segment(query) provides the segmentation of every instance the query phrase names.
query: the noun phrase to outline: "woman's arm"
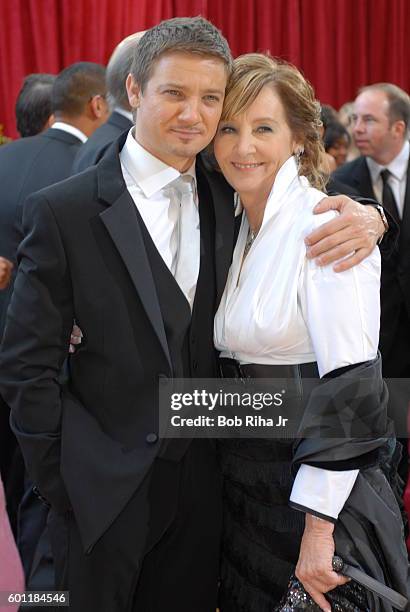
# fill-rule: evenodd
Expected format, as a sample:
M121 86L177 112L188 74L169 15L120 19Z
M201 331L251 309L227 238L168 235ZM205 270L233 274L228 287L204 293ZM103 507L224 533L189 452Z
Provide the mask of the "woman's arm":
M377 352L380 310L379 296L380 276L380 254L375 251L357 267L336 274L331 266L321 267L311 260L307 260L300 279L299 292L300 306L309 331L321 377L340 368L368 361L374 358ZM351 491L358 473L357 469L337 471L302 465L296 477L291 500L306 512L306 522L296 574L315 601L324 609L331 609L322 594L345 581L333 571L331 564L334 552L333 531L338 515Z
M306 513L305 522L305 528L301 543L299 558L295 572L296 577L301 581L305 589L316 603L326 612L331 612L331 606L324 596L327 591L331 590L337 586L347 583L349 579L334 572L332 568L332 560L335 550L333 535L334 527L335 526L331 523Z

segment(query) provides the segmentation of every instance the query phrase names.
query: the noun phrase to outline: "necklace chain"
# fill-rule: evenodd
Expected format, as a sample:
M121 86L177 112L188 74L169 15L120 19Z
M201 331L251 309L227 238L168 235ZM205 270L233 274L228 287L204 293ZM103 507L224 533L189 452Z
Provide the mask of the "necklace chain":
M259 231L254 231L249 228L248 234L245 245L243 257L245 258L249 252L257 236L258 232Z

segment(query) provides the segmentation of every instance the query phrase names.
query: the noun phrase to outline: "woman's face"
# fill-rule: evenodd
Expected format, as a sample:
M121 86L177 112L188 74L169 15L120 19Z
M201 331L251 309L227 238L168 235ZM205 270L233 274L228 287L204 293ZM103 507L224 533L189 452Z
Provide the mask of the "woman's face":
M249 108L241 114L228 121L220 122L214 142L214 152L219 165L226 179L239 194L243 198L256 196L267 198L270 192L276 176L280 168L296 149L297 144L286 121L284 109L280 99L271 86L266 85Z
M349 147L349 143L346 137L342 136L336 140L331 147L328 147L327 151L335 160L337 166L343 165L346 161Z

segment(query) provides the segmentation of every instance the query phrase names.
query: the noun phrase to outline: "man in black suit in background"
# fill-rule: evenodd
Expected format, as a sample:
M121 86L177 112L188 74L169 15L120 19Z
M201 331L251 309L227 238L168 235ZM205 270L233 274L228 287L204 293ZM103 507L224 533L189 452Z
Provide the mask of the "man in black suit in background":
M392 416L396 421L397 433L403 444L405 452L400 468L401 476L406 480L408 471L407 442L405 438L407 415L410 398L409 388L410 370L410 177L409 162L410 96L404 91L391 83L378 83L361 89L354 103L353 114L353 132L356 144L362 155L341 167L334 173L334 177L356 189L360 195L378 200L393 217L400 227L400 236L394 253L388 258L382 257L380 348L383 360L383 375L388 378L403 379L390 386Z
M21 239L21 221L22 209L25 199L35 191L64 179L71 174L73 162L79 148L95 130L108 119L108 108L106 100L105 67L89 62L82 62L72 65L62 71L55 80L53 85L51 110L54 115L55 121L52 127L37 135L17 140L0 148L0 183L2 187L2 195L0 205L0 241L2 254L15 263L18 244ZM6 305L4 301L0 305L0 339L3 330Z
M52 91L55 79L55 75L44 73L34 73L25 77L15 105L16 125L21 137L27 137L34 136L51 126L54 121L54 117L52 113Z
M107 122L96 130L84 146L79 149L73 164L72 174L80 172L99 161L109 145L125 131L130 129L133 124L132 111L128 98L125 82L130 71L135 49L144 32L138 32L127 37L119 43L112 54L107 66L106 76L107 92L107 101L112 112Z
M1 253L15 264L17 249L22 237L21 221L23 205L27 197L35 191L62 180L70 175L74 158L78 150L90 134L108 118L108 107L106 101L105 68L95 63L83 62L68 67L52 80L51 104L47 109L53 113L56 121L53 126L40 134L18 140L0 148L0 183L2 187L2 196L0 202L0 237ZM12 525L15 530L17 507L22 494L19 461L15 452L15 439L9 427L9 409L0 396L1 474L5 484L9 512ZM21 515L19 544L27 579L28 580L37 539L45 520L45 511L41 512L32 497L29 486L24 499ZM2 338L7 309L13 289L12 281L0 295L0 343ZM24 109L33 108L25 94L20 99L18 118L25 114L23 124L27 130L30 120ZM27 524L25 511L29 508L30 517ZM33 84L31 78L28 86ZM37 506L33 511L33 504Z
M50 74L40 73L34 73L25 77L17 98L15 106L16 126L22 138L36 135L48 128L54 120L51 110L51 100L52 88L56 77ZM16 516L17 508L22 493L21 489L23 468L21 453L15 453L16 445L16 440L10 429L8 421L9 410L4 406L0 396L0 474L6 482L6 493L8 509L13 530L16 531ZM8 295L0 296L0 341L3 329L2 320L2 313L5 309L9 299L10 291ZM3 233L2 239L6 249L7 242ZM4 223L4 219L0 215L1 222ZM13 231L9 228L11 237Z
M97 165L30 198L24 210L25 238L19 251L19 268L0 359L0 387L12 409L12 421L34 481L51 507L50 522L57 564L57 588L69 589L72 612L95 610L102 612L148 611L213 612L216 608L221 518L221 487L213 443L208 440L160 440L158 436L158 382L171 377L214 377L213 316L223 291L232 255L234 236L233 193L220 174L207 172L198 153L208 145L217 130L232 59L226 40L203 18L181 18L165 21L145 33L139 43L127 85L131 106L137 111L135 129L114 142ZM350 220L367 219L376 236L382 231L379 213L343 199L326 203L347 210L320 231L320 238L332 234L332 247L350 253L337 244L351 238ZM74 318L84 332L84 340L70 362L70 384L62 388L57 379L66 351ZM356 245L361 254L369 250L368 232Z

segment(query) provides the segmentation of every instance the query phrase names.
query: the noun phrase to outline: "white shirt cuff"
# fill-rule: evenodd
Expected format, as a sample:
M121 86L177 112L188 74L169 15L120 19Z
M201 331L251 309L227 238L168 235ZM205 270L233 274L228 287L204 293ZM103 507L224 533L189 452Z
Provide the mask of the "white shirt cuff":
M290 498L291 503L302 507L307 511L312 510L319 515L323 515L336 520L351 492L359 471L358 469L341 471L328 470L303 464L299 469L295 479Z

